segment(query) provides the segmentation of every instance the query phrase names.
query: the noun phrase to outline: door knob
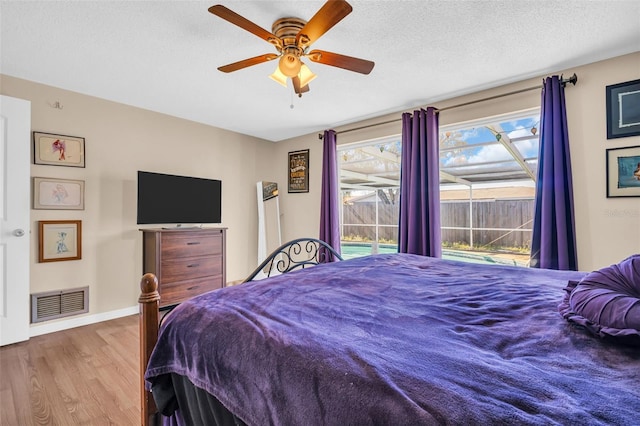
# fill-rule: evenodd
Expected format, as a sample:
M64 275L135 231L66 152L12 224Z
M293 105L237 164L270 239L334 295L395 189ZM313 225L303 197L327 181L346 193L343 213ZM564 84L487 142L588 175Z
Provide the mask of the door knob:
M23 229L15 229L13 232L14 235L18 237L20 237L24 236L25 232Z

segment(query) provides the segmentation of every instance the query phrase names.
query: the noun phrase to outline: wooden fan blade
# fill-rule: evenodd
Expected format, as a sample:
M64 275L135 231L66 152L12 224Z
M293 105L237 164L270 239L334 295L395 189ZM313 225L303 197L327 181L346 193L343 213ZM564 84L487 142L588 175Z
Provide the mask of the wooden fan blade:
M272 60L277 58L279 56L276 54L265 54L240 61L219 67L218 70L227 73L235 71L251 66L255 65Z
M303 49L314 42L352 11L352 7L345 0L328 0L321 8L306 24L299 32L296 37L296 44Z
M280 40L275 35L222 5L213 5L208 10L209 12L245 30L250 32L268 42L275 45L280 45Z
M373 68L375 64L374 62L344 55L320 50L313 50L306 55L311 61L323 64L341 68L363 74L369 74Z
M292 80L294 88L295 93L299 95L300 96L302 96L302 93L305 93L309 91L309 86L308 84L302 87L300 87L300 81L299 77L295 76L296 77L292 77Z

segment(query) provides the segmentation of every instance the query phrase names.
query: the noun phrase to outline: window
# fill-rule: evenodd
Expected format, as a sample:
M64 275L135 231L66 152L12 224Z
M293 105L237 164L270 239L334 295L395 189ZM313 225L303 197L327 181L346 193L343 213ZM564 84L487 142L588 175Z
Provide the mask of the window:
M456 125L440 127L440 185L443 257L487 263L505 263L526 266L529 258L534 205L534 195L538 150L539 109L522 113L490 118ZM369 254L397 251L401 149L401 136L388 138L338 147L342 205L341 220L342 252L346 258Z
M338 150L338 157L340 173L342 206L341 217L341 249L346 258L381 252L397 252L398 225L401 140L396 137L389 139L353 145Z

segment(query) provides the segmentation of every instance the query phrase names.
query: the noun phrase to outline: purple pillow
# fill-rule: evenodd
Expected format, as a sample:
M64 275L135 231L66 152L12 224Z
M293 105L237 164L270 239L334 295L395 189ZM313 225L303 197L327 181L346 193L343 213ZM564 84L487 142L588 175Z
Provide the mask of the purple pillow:
M602 337L613 337L629 343L640 343L640 253L631 256L617 264L592 272L585 276L580 282L570 281L566 289L567 293L563 301L559 306L559 310L563 317L569 321L583 326L596 335Z

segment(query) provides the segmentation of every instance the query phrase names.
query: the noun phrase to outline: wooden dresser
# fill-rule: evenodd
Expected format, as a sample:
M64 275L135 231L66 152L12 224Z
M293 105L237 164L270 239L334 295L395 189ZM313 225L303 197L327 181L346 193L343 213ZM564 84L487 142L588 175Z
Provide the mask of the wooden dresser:
M187 229L140 229L143 233L143 273L153 272L159 281L158 289L160 296L160 308L177 304L199 294L223 287L226 281L226 228L199 228Z

